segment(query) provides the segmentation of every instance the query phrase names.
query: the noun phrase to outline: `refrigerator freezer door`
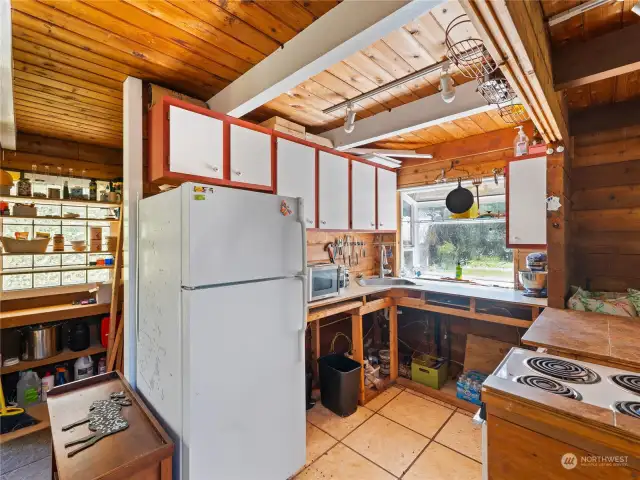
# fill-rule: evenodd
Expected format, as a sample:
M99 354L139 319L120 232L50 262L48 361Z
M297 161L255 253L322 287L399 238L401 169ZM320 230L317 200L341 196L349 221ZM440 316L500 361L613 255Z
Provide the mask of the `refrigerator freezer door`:
M302 282L296 278L275 280L184 291L185 346L183 360L185 364L183 378L185 440L188 450L188 466L183 464L183 479L186 467L189 479L268 480L285 480L305 464L305 393Z
M182 185L183 223L183 287L196 287L292 276L303 271L302 229L307 227L300 224L297 199L261 193L221 187L201 186L188 183Z

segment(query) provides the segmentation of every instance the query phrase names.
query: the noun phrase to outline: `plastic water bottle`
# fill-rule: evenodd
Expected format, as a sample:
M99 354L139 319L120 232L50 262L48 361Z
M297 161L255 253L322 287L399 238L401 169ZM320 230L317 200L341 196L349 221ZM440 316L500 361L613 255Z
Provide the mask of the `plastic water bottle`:
M20 407L24 408L39 403L41 391L41 382L36 372L28 370L22 376L18 382L17 387L17 400Z
M48 391L54 387L54 376L50 372L46 372L45 376L41 379L41 398L44 403L47 399L47 395Z

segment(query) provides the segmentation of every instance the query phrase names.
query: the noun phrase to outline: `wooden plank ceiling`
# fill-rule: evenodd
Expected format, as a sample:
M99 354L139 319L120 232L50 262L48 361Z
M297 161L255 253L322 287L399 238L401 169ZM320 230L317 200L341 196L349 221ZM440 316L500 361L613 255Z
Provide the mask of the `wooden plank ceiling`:
M218 0L12 0L14 72L14 95L17 127L20 131L119 148L122 144L122 81L130 75L206 100L338 4L338 0L240 1ZM308 80L248 115L254 122L278 115L307 126L314 134L337 127L344 123L344 110L325 115L322 110L439 61L445 57L445 30L450 21L463 13L457 0L451 0L436 9ZM389 139L376 145L386 148L415 148L508 127L496 113L485 113ZM438 93L439 71L360 102L356 107L359 119ZM457 85L469 81L454 71Z
M585 41L622 28L640 22L640 17L630 10L638 0L625 0L621 1L613 1L607 4L578 15L564 22L550 27L550 35L552 46L558 46L573 42ZM568 106L573 110L582 109L591 106L608 104L625 101L640 96L640 70L599 81L583 86L566 89ZM581 4L586 0L541 0L544 16L548 18Z

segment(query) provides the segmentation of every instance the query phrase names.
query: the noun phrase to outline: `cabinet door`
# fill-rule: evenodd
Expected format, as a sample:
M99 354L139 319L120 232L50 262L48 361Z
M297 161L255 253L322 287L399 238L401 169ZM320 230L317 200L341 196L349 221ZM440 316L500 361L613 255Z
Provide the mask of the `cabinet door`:
M375 173L376 167L357 161L352 161L352 194L351 201L352 223L352 228L360 230L373 230L376 228L375 219Z
M397 230L396 189L396 173L388 170L378 168L377 170L378 218L378 229L383 230Z
M316 205L315 186L316 180L315 157L315 149L301 144L278 138L277 143L277 194L292 197L300 197L304 198L305 220L308 228L314 228L316 223Z
M348 161L346 158L322 151L319 151L319 227L325 229L349 229L349 223L348 210L349 212Z
M194 175L219 179L223 178L223 121L171 105L169 109L169 169L173 172Z
M507 179L507 220L508 224L507 239L507 247L526 246L533 248L541 247L546 245L546 199L547 195L546 180L547 173L546 157L509 161Z
M231 181L264 186L270 186L272 182L271 177L271 136L258 131L235 125L230 125L230 165L231 169L230 176Z

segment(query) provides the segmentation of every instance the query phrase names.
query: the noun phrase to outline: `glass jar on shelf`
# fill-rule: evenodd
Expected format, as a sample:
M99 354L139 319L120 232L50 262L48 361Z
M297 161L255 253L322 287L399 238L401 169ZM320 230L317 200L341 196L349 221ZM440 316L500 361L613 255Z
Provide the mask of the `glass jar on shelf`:
M45 198L47 197L47 191L46 189L45 180L39 176L38 172L38 168L36 164L32 164L32 197Z
M20 178L17 183L17 196L31 197L32 193L32 188L31 181L25 177L24 171L20 173Z

